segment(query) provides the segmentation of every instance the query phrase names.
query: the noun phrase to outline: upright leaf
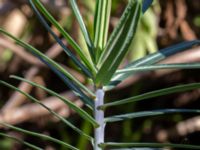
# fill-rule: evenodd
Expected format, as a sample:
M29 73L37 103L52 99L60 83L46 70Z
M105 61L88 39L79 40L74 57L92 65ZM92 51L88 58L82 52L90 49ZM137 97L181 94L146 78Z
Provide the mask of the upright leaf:
M139 2L137 1L130 1L129 4L126 9L123 16L125 16L125 20L124 24L120 22L119 25L123 25L119 27L117 27L118 31L119 32L113 32L117 34L113 37L112 42L108 43L108 46L106 46L105 51L101 56L99 64L99 70L97 74L95 82L98 84L100 84L104 85L108 84L111 78L117 69L119 65L124 57L132 40L136 30L137 26L141 13L141 6Z
M52 30L41 14L39 12L33 3L32 0L29 0L30 3L32 8L39 19L40 21L44 26L50 33L58 43L64 50L64 51L71 59L83 72L86 75L91 78L92 78L92 73L82 64L80 60L78 60L74 54L68 49L62 41Z
M72 9L77 19L79 24L85 40L89 50L90 55L94 63L95 61L94 46L91 39L86 27L83 20L78 7L75 0L71 0L69 1L72 7Z
M111 0L97 0L96 3L97 3L96 8L96 12L94 20L95 20L94 23L94 44L96 55L96 62L98 62L99 57L101 54L107 42L108 33L109 23L111 7Z
M53 24L56 28L68 42L72 47L79 55L81 59L88 67L89 68L94 72L92 73L96 73L96 68L95 68L93 63L91 63L87 57L85 55L79 46L73 39L63 28L53 17L45 8L39 0L32 0L37 7L41 12L47 19L47 20Z

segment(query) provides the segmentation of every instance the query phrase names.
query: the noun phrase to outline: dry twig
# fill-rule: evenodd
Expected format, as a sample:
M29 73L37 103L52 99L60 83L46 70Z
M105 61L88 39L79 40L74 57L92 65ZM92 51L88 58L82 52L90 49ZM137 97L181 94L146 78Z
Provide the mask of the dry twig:
M5 122L11 124L18 124L23 122L28 121L35 119L36 119L39 117L43 117L50 114L49 113L45 108L44 108L36 103L30 103L32 104L28 104L9 110L10 111L1 112L0 117L0 122ZM41 101L41 102L52 110L59 113L62 109L63 110L61 115L65 116L63 117L68 117L73 111L70 110L62 101L55 97L49 97L45 99ZM73 101L77 106L81 107L84 104L80 101L78 100L74 100L77 98L76 97L73 93L69 92L68 92L61 94L61 95Z

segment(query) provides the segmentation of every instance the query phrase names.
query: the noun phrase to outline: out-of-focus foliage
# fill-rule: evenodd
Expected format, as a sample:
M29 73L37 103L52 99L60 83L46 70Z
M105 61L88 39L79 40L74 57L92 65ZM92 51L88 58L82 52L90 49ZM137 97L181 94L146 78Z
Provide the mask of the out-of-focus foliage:
M142 18L140 23L139 24L137 32L135 37L133 40L131 45L129 49L131 50L129 57L132 60L136 60L143 57L148 54L151 53L156 52L158 48L157 47L157 46L156 38L158 31L157 25L158 21L155 11L156 8L157 10L159 6L159 4L155 2L153 6L155 9L152 8L147 11Z

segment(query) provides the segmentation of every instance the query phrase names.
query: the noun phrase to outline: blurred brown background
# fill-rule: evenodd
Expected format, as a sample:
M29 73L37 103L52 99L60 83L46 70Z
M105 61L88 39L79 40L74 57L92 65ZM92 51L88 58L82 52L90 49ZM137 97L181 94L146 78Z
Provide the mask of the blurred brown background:
M152 7L143 18L141 22L136 36L130 48L131 50L124 63L132 61L163 48L179 42L196 39L200 38L200 0L155 0ZM69 90L62 82L61 80L36 58L17 45L12 41L7 39L1 35L0 38L0 79L11 83L40 100L46 105L63 116L68 117L72 122L83 130L88 133L92 133L91 126L86 122L82 120L62 103L55 98L50 96L42 90L32 87L24 83L9 79L9 75L13 74L24 77L37 83L44 85L53 90L74 101L77 105L82 106L82 104ZM138 119L116 124L107 125L107 141L119 141L123 142L140 141L146 141L151 142L155 141L164 142L170 142L186 144L199 144L200 134L200 116L174 114L169 116ZM84 76L80 74L72 64L69 58L65 55L60 47L41 24L32 11L27 0L0 0L0 26L12 34L29 43L37 48L70 70L72 74L78 78L83 83L88 84ZM0 86L0 103L1 107L0 116L0 121L5 121L11 124L30 130L50 135L77 146L81 149L90 149L90 146L84 138L80 137L53 117L44 109L36 104L31 103L23 96L7 88ZM200 82L199 69L195 70L165 70L146 73L131 77L121 84L111 93L107 93L106 99L107 101L126 97L158 89L185 83ZM124 106L119 108L114 108L106 112L109 115L114 114L152 109L171 108L199 108L200 90L186 92L157 98L156 99ZM84 49L85 43L83 43L81 32L67 1L63 0L42 0L46 7L60 23ZM200 47L196 47L176 55L165 60L161 63L169 63L200 62ZM77 0L84 19L89 31L93 35L92 23L95 6L95 0ZM47 150L64 149L58 145L12 131L1 128L1 130L42 147ZM110 22L110 32L112 31L126 5L127 0L113 1L112 14ZM22 145L1 137L0 140L0 149L11 150L27 149ZM59 36L59 32L52 26L53 31Z

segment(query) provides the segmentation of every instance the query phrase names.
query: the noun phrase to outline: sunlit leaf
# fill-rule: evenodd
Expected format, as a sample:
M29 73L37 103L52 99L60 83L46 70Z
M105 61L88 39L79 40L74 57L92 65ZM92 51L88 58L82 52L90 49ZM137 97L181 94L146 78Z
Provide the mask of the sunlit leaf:
M134 36L141 13L141 6L139 2L137 1L130 1L123 15L122 21L123 20L125 20L124 25L120 20L120 22L117 27L118 31L119 32L115 31L114 30L115 36L111 36L111 41L106 47L104 51L106 53L102 53L99 64L99 70L96 77L95 81L97 84L101 84L104 85L108 84L111 78L117 69L122 60L127 52L131 42Z
M182 63L178 64L163 64L151 65L147 66L131 67L127 68L118 70L116 72L116 76L117 74L130 73L134 73L138 72L151 71L163 69L199 69L200 67L200 63Z
M112 1L110 0L97 0L96 3L97 3L96 8L96 12L94 20L94 43L96 55L96 62L98 62L98 60L101 54L105 47L107 42L108 32L110 17L111 7Z
M89 50L90 55L93 61L95 62L94 46L93 44L90 36L83 20L77 5L76 2L76 0L71 0L69 1L72 7L72 9L77 19L79 24L85 40Z

